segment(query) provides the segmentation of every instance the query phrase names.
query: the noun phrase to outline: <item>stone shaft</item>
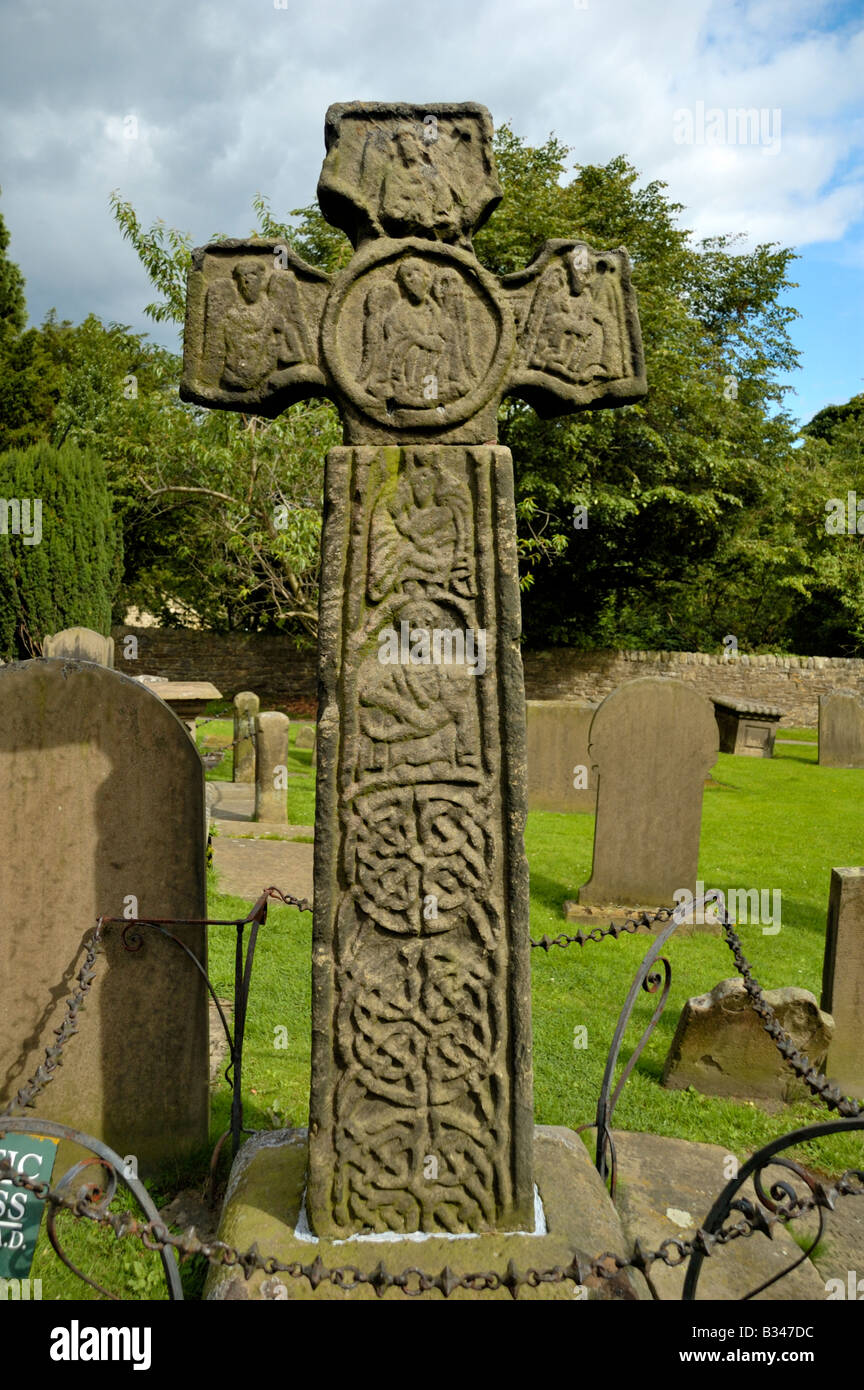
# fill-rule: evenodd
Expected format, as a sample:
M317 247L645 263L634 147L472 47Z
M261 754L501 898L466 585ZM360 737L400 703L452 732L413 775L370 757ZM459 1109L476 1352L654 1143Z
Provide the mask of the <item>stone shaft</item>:
M259 697L252 692L244 691L235 695L233 703L234 709L234 741L233 782L250 783L255 782L255 720L259 712Z
M380 1231L533 1230L528 876L522 841L525 814L524 693L519 645L520 619L511 456L504 447L340 447L328 453L319 637L321 703L316 821L309 1211L319 1236L343 1236L362 1228Z
M256 739L255 812L254 819L258 821L287 822L286 792L287 762L290 722L287 716L277 711L256 715L255 722Z

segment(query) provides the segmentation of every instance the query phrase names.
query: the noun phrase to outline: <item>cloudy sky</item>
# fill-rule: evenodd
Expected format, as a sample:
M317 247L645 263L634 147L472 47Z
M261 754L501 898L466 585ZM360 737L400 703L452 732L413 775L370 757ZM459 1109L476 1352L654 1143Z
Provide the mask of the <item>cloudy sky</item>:
M203 242L216 232L245 236L254 223L250 200L258 190L268 195L277 215L312 201L323 154L323 116L330 102L347 100L480 101L531 143L553 132L572 148L574 161L603 163L623 152L648 180L661 178L686 209L681 221L698 236L744 231L752 243L772 240L797 249L794 338L803 355L788 408L803 421L824 405L864 390L864 0L502 0L81 0L28 0L5 9L0 20L0 206L12 236L11 254L25 272L30 319L38 323L49 308L76 322L90 312L140 329L176 348L176 332L149 324L142 311L152 294L147 277L112 221L107 196L116 188L147 224L159 217ZM762 123L746 142L729 110L756 108Z

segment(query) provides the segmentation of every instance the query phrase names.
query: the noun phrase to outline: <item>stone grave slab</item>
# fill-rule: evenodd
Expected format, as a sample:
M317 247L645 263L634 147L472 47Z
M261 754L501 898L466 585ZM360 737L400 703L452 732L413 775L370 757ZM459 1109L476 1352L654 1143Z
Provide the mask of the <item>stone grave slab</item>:
M641 1239L648 1248L657 1250L665 1238L692 1238L728 1181L728 1151L721 1146L641 1133L613 1132L619 1163L616 1206L629 1242ZM727 1243L704 1260L697 1289L697 1301L735 1302L800 1257L801 1250L787 1231L777 1227L771 1240L759 1233ZM824 1281L808 1260L753 1301L789 1301L825 1299ZM662 1301L681 1299L687 1265L675 1270L655 1262L650 1273ZM755 1200L752 1182L746 1182L740 1195ZM770 1180L784 1177L783 1169L768 1170ZM796 1226L807 1232L812 1228L799 1221Z
M860 692L851 690L836 690L819 698L818 729L818 763L822 766L841 768L864 768L864 697Z
M196 750L174 713L145 686L101 665L48 659L11 664L0 670L0 954L0 1104L11 1101L42 1060L82 960L82 943L93 931L98 916L206 917L203 769ZM201 977L181 951L155 933L143 931L140 951L124 952L117 928L107 927L105 947L78 1034L69 1041L62 1069L37 1100L36 1113L101 1137L122 1154L135 1153L142 1173L208 1142L207 993ZM205 935L201 927L177 927L176 934L205 963Z
M65 658L82 661L88 661L114 668L114 642L112 637L103 635L89 628L77 626L43 637L42 650L44 658Z
M527 797L529 810L593 813L596 805L596 771L592 765L588 747L590 726L597 704L585 701L566 700L526 701L527 760Z
M691 1085L704 1094L788 1103L809 1097L807 1089L786 1064L751 1006L742 978L736 977L722 981L706 994L690 998L683 1007L664 1067L662 1084L670 1089L686 1089ZM834 1030L833 1018L820 1010L814 995L796 986L765 991L766 1002L773 1008L782 1027L790 1034L797 1048L822 1070Z
M823 970L822 1007L833 1016L835 1029L827 1063L827 1073L845 1093L860 1099L864 1097L864 1049L861 1044L864 1031L864 868L832 868Z
M290 722L287 716L278 712L268 712L255 716L255 796L254 821L266 821L283 824L287 822L286 788Z
M578 903L583 904L645 907L674 906L676 892L696 888L704 781L716 761L718 737L711 701L681 681L648 676L626 683L607 696L593 716L590 734L590 756L599 771L592 876L579 890Z
M249 783L255 784L255 720L260 711L259 697L252 692L244 691L235 695L233 703L234 709L234 745L233 782L238 784Z

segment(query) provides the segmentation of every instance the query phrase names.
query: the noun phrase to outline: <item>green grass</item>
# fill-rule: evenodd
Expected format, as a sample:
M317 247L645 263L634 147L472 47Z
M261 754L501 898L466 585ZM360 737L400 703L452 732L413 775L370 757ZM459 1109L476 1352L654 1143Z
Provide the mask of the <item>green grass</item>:
M779 888L782 892L782 930L766 937L758 925L739 928L745 951L764 989L797 984L820 996L825 923L831 867L861 863L862 771L819 768L811 730L788 730L783 737L801 736L802 747L779 745L772 760L721 755L705 794L699 875L708 888ZM532 954L536 1120L540 1123L574 1126L593 1120L604 1064L621 1005L650 940L647 936L626 937ZM672 939L665 950L674 971L668 1006L622 1095L613 1119L616 1127L716 1143L740 1158L791 1129L830 1118L826 1109L808 1100L770 1114L756 1106L663 1089L658 1082L683 1002L736 973L731 953L720 938L697 935ZM308 1121L311 915L273 906L259 938L251 990L243 1066L244 1118L248 1129L301 1125ZM528 815L526 845L531 871L531 935L556 935L564 928L561 906L590 875L594 817L536 812ZM118 1251L112 1237L80 1229L70 1233L70 1251L86 1245L110 1286L129 1298L152 1297L157 1286L152 1257L132 1243ZM287 816L296 825L314 821L314 782L310 751L293 747L297 726L292 725ZM856 1135L830 1138L797 1153L812 1168L828 1174L863 1164L862 1140ZM233 995L234 929L216 926L210 930L210 972L218 995ZM57 1264L42 1233L33 1274L46 1280L45 1297L79 1298L82 1286ZM636 1005L619 1062L623 1067L653 1011L654 998L643 994ZM245 917L249 904L220 893L217 876L210 874L209 916ZM230 1092L224 1080L213 1092L211 1139L229 1127ZM575 1025L588 1027L587 1049L573 1049ZM202 1270L193 1268L187 1278L190 1297L200 1288ZM175 1186L192 1185L189 1173ZM194 1179L203 1184L204 1164Z
M721 755L704 799L700 876L708 888L779 888L782 892L782 929L776 936L763 935L759 925L739 929L745 950L764 989L797 984L820 996L826 910L831 866L861 862L860 805L864 782L859 771L819 768L814 749L781 744L772 760ZM532 953L534 1026L535 1110L538 1123L574 1125L593 1120L606 1055L626 991L651 941L644 935ZM683 1002L736 973L730 950L720 938L697 935L672 939L666 950L672 965L672 988L666 1010L622 1095L615 1116L615 1126L718 1143L740 1158L791 1128L829 1118L825 1108L807 1100L769 1115L757 1106L664 1089L658 1083ZM286 1123L305 1123L308 1114L310 917L286 908L271 912L256 961L248 1024L244 1090L250 1127L268 1124L267 1113L277 1104ZM537 812L528 815L526 845L531 871L531 930L534 938L563 929L562 905L590 875L594 817ZM807 1158L824 1172L862 1162L859 1137L825 1139ZM220 992L232 988L232 944L218 945L211 931L211 966ZM647 994L638 1000L620 1057L623 1066L652 1013L655 1000ZM289 792L290 820L312 819L312 776L306 776ZM217 887L210 899L211 916L241 915L244 904L220 895ZM588 1026L588 1049L573 1049L574 1026ZM289 1048L277 1051L273 1046L276 1026L288 1027ZM214 1118L214 1130L224 1126L228 1094Z

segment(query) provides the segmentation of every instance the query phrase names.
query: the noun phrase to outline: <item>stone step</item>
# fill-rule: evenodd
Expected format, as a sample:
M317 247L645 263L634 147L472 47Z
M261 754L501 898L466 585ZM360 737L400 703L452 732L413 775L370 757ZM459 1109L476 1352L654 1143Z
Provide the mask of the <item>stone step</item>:
M723 1146L643 1133L613 1132L618 1162L616 1205L630 1247L637 1238L654 1251L666 1240L675 1237L692 1238L730 1177L729 1153ZM775 1227L772 1239L760 1233L736 1239L704 1259L697 1289L697 1301L713 1300L736 1301L798 1259L803 1252L787 1230ZM825 1278L808 1259L799 1267L757 1296L758 1301L826 1300ZM687 1266L674 1269L659 1263L652 1265L651 1276L661 1300L680 1300ZM812 1215L795 1223L793 1229L800 1234L815 1234L818 1222ZM780 1178L795 1180L788 1170L769 1168L766 1186ZM749 1180L739 1195L757 1201ZM734 1211L726 1224L732 1224L742 1216ZM806 1194L804 1183L797 1181L797 1191Z

